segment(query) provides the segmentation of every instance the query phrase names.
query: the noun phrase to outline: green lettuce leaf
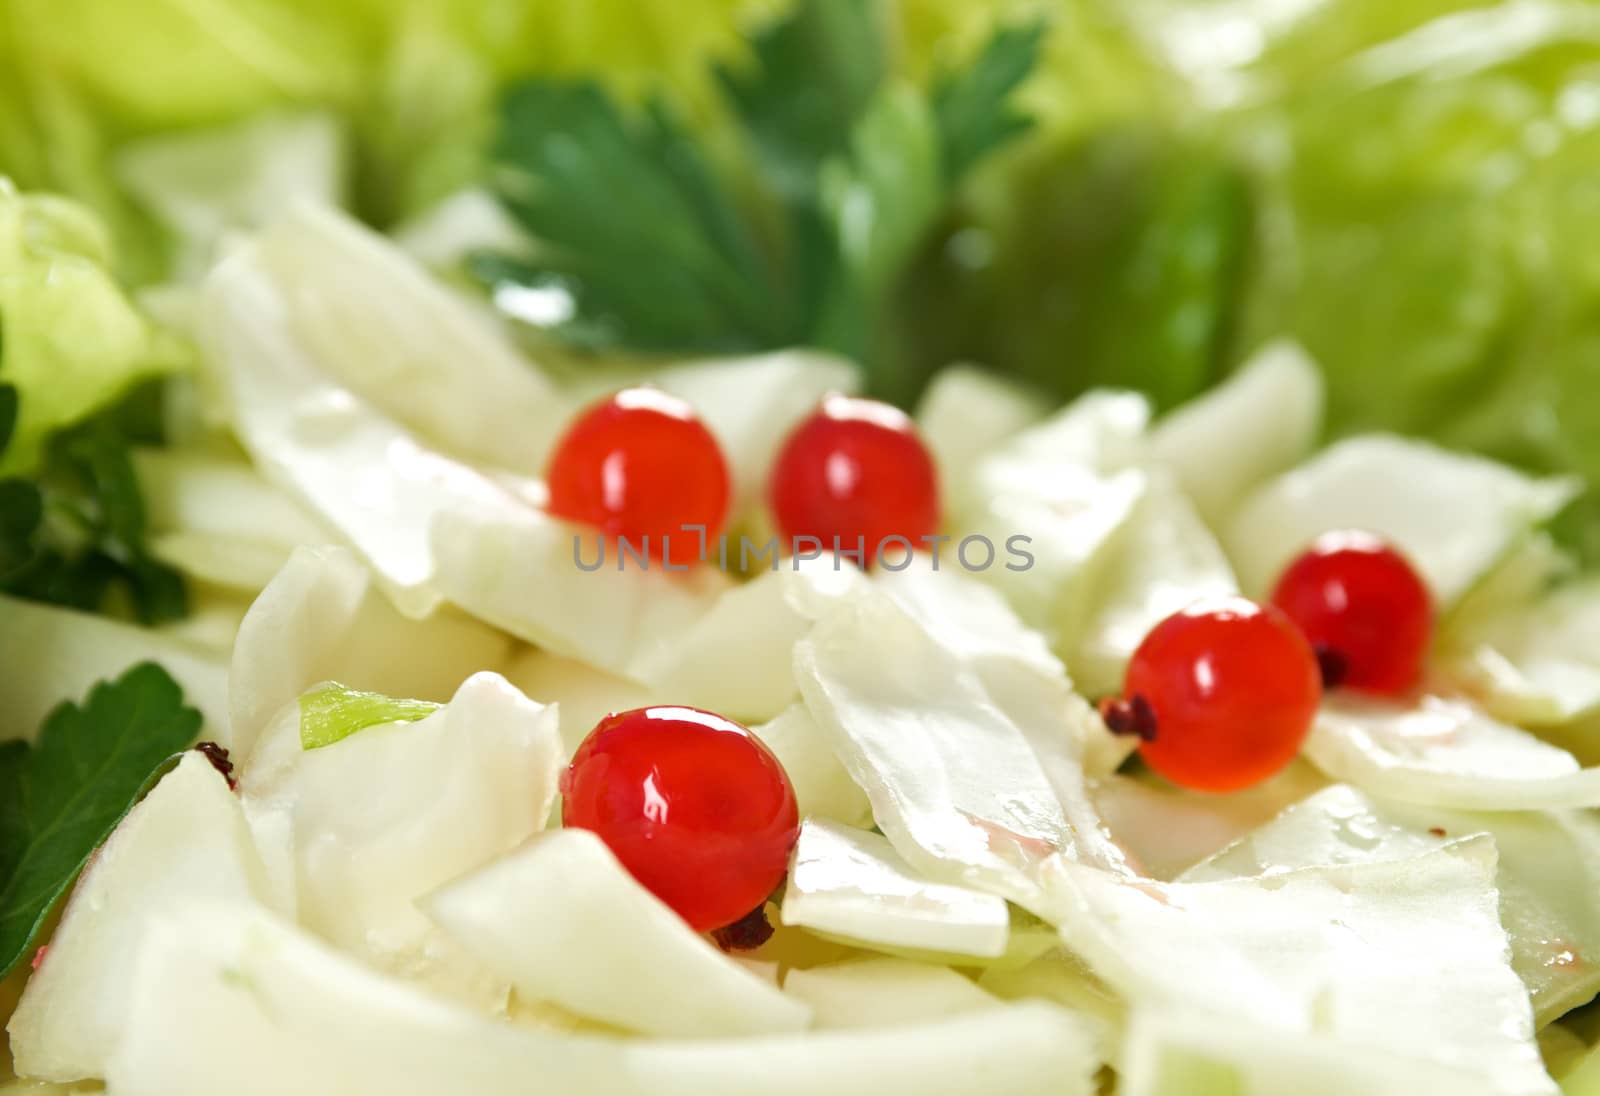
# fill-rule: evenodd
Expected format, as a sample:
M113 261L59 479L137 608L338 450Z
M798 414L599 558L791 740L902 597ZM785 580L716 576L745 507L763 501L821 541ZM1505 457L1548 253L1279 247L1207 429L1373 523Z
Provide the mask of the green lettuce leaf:
M169 371L182 362L181 352L156 331L127 298L111 271L111 243L105 230L86 208L49 195L25 195L0 177L0 381L16 387L20 403L9 444L0 458L0 472L28 472L39 464L45 439L57 430L75 424L114 401L140 379Z

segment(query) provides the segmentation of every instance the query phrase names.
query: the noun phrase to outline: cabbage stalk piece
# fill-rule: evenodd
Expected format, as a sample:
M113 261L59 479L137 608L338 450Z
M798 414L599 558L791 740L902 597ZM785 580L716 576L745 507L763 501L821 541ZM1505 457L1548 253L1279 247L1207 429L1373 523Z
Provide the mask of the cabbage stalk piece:
M294 896L275 883L243 810L220 773L202 755L190 751L126 817L91 863L73 891L41 965L32 976L8 1027L16 1070L25 1076L61 1082L100 1077L128 1018L134 993L135 960L151 923L198 902L225 901L256 903L291 916Z
M1404 860L1473 834L1487 833L1493 836L1498 854L1497 886L1500 893L1500 915L1510 941L1512 966L1528 988L1540 1026L1589 1001L1600 987L1600 922L1600 821L1586 811L1471 812L1377 800L1348 785L1334 785L1288 808L1277 818L1184 873L1185 883L1267 876L1302 868Z
M1552 1096L1556 1089L1541 1064L1526 990L1509 965L1507 941L1498 916L1494 841L1482 836L1402 861L1286 872L1260 879L1205 883L1171 883L1116 878L1089 866L1058 860L1050 880L1062 937L1111 986L1137 1007L1162 1007L1221 1017L1301 1036L1319 1033L1337 1040L1353 1058L1369 1050L1477 1071L1505 1096Z
M888 957L860 959L791 971L784 978L785 991L812 1006L818 1029L859 1029L884 1028L1000 1007L1002 1002L947 966Z
M223 656L167 634L98 615L0 596L0 649L5 652L6 672L0 675L0 708L5 714L0 740L12 737L32 738L57 704L81 699L96 682L116 677L140 661L157 661L183 688L185 703L202 711L206 736L225 739L229 721L228 665Z
M699 1096L713 1091L785 1096L968 1096L979 1091L1005 1096L1090 1096L1099 1061L1075 1015L1049 1004L1025 1003L888 1029L690 1041L641 1041L555 1034L496 1022L427 995L368 968L270 915L233 908L195 911L169 921L140 951L133 1016L107 1072L111 1089L124 1096L215 1096L215 1077L227 1076L234 1096L329 1096L354 1090L398 1096L435 1096L442 1092L470 1092L478 1096L523 1096L531 1084L552 1092L601 1092L625 1096Z
M1464 700L1425 696L1409 707L1374 699L1341 696L1325 701L1305 746L1305 755L1329 776L1388 799L1469 810L1542 810L1600 806L1600 767L1584 768L1572 754L1519 729L1494 720Z
M1283 568L1322 532L1359 529L1385 538L1405 554L1421 575L1441 608L1449 608L1530 531L1556 514L1576 495L1580 484L1568 478L1535 479L1486 459L1449 452L1429 444L1386 435L1370 435L1343 440L1253 492L1230 521L1224 540L1246 593L1259 595L1269 590Z
M896 852L888 840L876 834L812 817L804 821L793 857L781 909L782 922L864 948L939 954L956 963L963 957L993 959L1005 954L1011 926L1007 903L999 896L962 886L931 881L915 872Z
M446 706L420 721L376 725L317 749L303 749L299 704L291 704L273 722L239 769L240 791L250 809L286 814L293 834L300 923L318 935L376 964L491 1008L505 1004L505 983L490 976L446 941L414 904L419 897L499 857L544 827L551 810L563 757L555 710L531 702L495 673L469 677Z
M1148 456L1170 470L1210 528L1221 530L1227 517L1252 488L1298 463L1311 454L1321 431L1324 394L1322 377L1316 365L1299 345L1289 340L1267 344L1225 382L1160 419L1147 435Z
M0 312L5 318L4 344L0 348L0 380L17 387L20 399L13 435L0 460L0 475L32 471L46 437L110 404L137 381L184 364L185 356L152 327L125 295L111 272L113 259L108 229L87 209L57 196L20 194L7 178L0 177Z
M477 622L444 610L421 622L400 616L376 587L371 574L352 553L338 547L298 548L253 604L240 625L234 648L228 695L231 720L229 735L221 740L243 759L269 721L313 684L332 680L360 690L434 701L447 700L466 679L482 669L499 669L509 660L511 643L506 637Z
M631 877L597 835L575 828L542 835L504 857L449 884L420 901L427 915L479 962L508 981L523 1001L554 1002L573 1013L647 1035L687 1037L738 1036L803 1030L810 1025L811 1011L804 1003L742 968Z
M878 826L907 863L930 878L989 891L1033 909L1042 897L1034 874L1047 859L1060 854L1108 865L1120 863L1121 855L1100 826L1084 787L1080 763L1082 740L1068 709L1031 714L1026 728L999 705L973 660L961 657L882 590L867 589L823 619L795 648L795 670L808 710L832 738L835 751L855 781L866 791Z

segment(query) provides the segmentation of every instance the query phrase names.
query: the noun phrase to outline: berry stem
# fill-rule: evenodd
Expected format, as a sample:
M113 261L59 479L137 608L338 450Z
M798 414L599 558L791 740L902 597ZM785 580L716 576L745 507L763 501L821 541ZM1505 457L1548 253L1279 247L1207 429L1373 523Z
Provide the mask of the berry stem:
M1314 643L1313 652L1320 670L1324 689L1330 690L1340 685L1347 676L1349 668L1348 659L1339 651L1326 643Z
M1143 742L1153 742L1157 736L1157 723L1154 710L1143 695L1136 693L1127 698L1106 698L1100 702L1100 714L1108 729L1116 734L1137 736Z
M766 915L764 902L735 922L711 931L712 938L719 948L726 952L755 950L767 942L775 931Z

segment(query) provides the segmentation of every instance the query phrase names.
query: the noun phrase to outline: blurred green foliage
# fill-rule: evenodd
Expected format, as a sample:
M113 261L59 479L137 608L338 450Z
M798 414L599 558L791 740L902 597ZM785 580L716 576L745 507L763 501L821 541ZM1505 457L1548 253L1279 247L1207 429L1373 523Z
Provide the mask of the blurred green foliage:
M1094 384L1137 384L1168 407L1215 381L1264 338L1295 335L1326 367L1333 432L1386 428L1430 436L1543 470L1600 474L1600 2L1581 0L862 0L899 80L924 89L982 48L998 24L1048 16L1043 58L1019 96L1039 125L964 183L960 202L886 289L881 268L859 271L873 293L892 293L894 324L861 352L890 360L902 397L939 364L958 357L987 362L1063 398ZM388 226L481 176L502 90L524 76L594 77L628 101L659 93L679 114L713 169L725 166L736 114L778 151L850 148L837 117L859 118L866 94L851 54L783 98L739 98L751 68L796 44L778 43L759 59L744 31L788 7L786 0L28 0L0 0L0 172L83 199L108 217L131 275L154 279L163 267L162 239L116 185L115 149L129 138L293 105L330 109L346 120L353 145L358 212ZM1571 541L1600 559L1600 506L1587 499L1566 524Z

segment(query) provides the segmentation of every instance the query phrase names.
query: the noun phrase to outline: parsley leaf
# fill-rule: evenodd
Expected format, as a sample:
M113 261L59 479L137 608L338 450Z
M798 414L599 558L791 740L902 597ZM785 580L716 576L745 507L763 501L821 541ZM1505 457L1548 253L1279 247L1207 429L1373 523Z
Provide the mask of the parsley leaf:
M865 365L870 391L904 401L915 394L915 380L900 367L910 357L895 342L890 303L894 288L954 203L959 187L981 160L1026 129L1030 121L1010 100L1039 58L1043 24L1000 28L969 66L943 73L928 92L892 79L879 5L865 0L800 0L787 15L753 37L753 63L716 73L736 130L713 158L660 101L626 111L595 84L528 80L503 99L494 182L500 201L534 238L533 257L478 256L472 266L506 312L581 348L668 352L758 351L799 345L836 351ZM718 173L730 161L749 167L735 182Z
M779 193L804 200L817 190L817 164L845 150L853 125L865 109L887 72L887 51L874 6L858 0L814 0L798 5L790 17L777 21L752 37L753 67L718 70L720 81L752 144L759 168Z
M105 610L114 591L125 593L135 616L146 624L181 618L187 611L187 593L179 574L147 555L145 506L117 408L58 435L47 446L43 463L31 479L0 479L0 591L25 598L90 611ZM15 387L0 384L0 453L15 420L18 397Z
M574 322L558 321L555 326L581 344L600 347L623 342L645 350L736 350L783 340L791 323L771 306L777 288L751 230L675 115L659 100L630 116L595 84L530 81L510 91L502 107L502 129L496 149L497 183L504 205L545 249L537 266L503 258L478 260L477 272L495 282L510 282L569 296Z
M15 741L0 747L0 978L27 956L29 944L57 902L90 857L150 783L151 777L176 753L190 746L202 726L199 712L184 705L181 689L161 667L148 662L132 668L116 681L96 684L82 705L62 704L46 721L34 746Z
M943 141L946 179L960 180L988 154L1031 128L1031 117L1010 104L1012 96L1038 64L1045 28L1041 23L999 29L970 67L945 73L937 80L932 95L932 106Z

